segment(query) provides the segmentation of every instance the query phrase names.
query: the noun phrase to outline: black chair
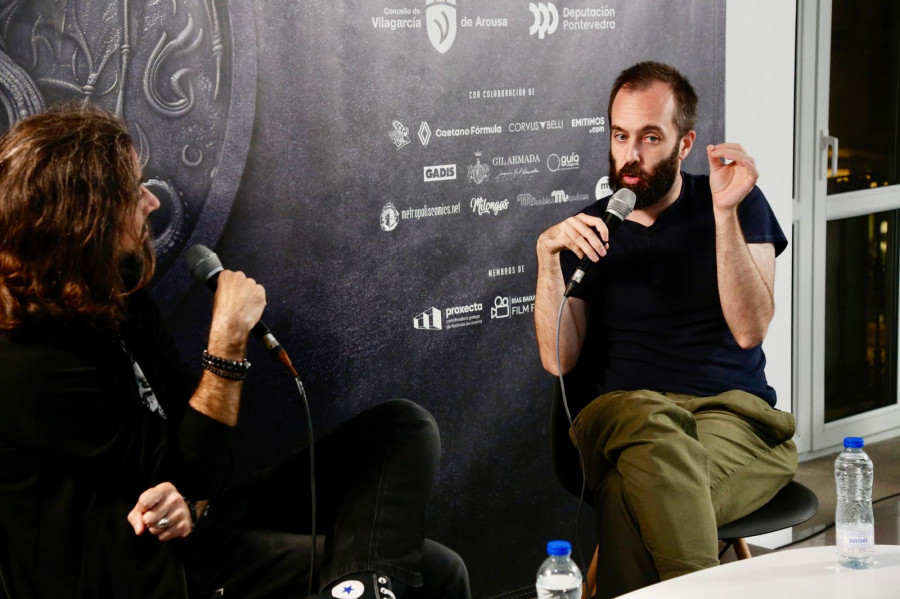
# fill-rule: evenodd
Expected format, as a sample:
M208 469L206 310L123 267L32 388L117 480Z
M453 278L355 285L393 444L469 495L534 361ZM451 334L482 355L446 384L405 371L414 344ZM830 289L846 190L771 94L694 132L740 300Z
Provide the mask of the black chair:
M750 514L720 527L718 531L719 540L725 543L719 554L720 560L729 547L734 547L737 560L751 557L745 538L765 534L800 524L811 518L818 510L818 499L810 489L795 481L791 481L766 504ZM577 497L581 496L582 476L578 453L568 434L569 424L563 403L560 383L557 377L553 394L551 416L551 449L554 472L564 488ZM572 416L596 395L596 390L582 360L565 378L566 395ZM596 562L599 556L595 550L587 575L586 597L594 596L596 581ZM592 506L592 498L586 494L585 502Z
M798 525L810 519L818 510L818 499L812 491L800 483L792 480L775 495L769 502L748 515L718 527L718 538L726 543L719 555L720 560L730 546L734 545L737 558L742 559L751 557L745 538L760 535Z

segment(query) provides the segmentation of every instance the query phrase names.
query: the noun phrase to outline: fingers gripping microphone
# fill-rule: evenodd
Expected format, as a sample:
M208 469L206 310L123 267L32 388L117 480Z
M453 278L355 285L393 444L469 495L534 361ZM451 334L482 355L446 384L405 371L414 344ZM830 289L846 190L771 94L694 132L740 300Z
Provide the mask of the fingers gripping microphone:
M219 258L213 251L202 245L198 244L188 249L185 253L185 259L194 280L207 286L210 290L215 291L217 287L217 278L223 267ZM274 357L288 369L292 376L297 377L298 375L291 362L286 352L266 325L260 320L251 330L251 334L262 342Z
M608 237L604 242L608 242L621 224L633 210L636 202L636 195L631 189L621 188L610 199L603 220L608 230ZM586 254L580 262L564 293L564 297L569 297L574 289L582 280L587 270L593 262Z

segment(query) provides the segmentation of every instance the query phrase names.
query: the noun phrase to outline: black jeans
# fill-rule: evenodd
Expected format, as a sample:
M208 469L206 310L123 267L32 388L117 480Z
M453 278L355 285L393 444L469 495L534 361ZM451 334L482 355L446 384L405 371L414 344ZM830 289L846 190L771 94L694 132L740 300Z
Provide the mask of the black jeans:
M226 588L225 596L253 598L304 597L312 574L315 578L314 591L354 572L375 572L387 575L408 585L406 597L468 599L470 595L467 572L461 558L451 550L425 538L425 508L440 458L440 437L432 414L411 401L398 399L383 402L355 416L316 442L317 530L319 541L317 572L309 573L311 548L310 525L309 460L307 450L298 451L282 463L212 501L210 511L187 540L185 559L192 596L207 597L217 588Z

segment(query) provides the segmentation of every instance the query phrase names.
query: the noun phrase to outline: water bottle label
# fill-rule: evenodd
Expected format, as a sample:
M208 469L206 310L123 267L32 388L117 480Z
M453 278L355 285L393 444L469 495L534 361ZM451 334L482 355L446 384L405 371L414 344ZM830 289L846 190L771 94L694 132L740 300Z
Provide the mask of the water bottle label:
M874 547L874 526L870 524L851 528L838 527L836 531L836 546L841 553L846 556L864 556L868 555L870 548Z
M582 590L581 585L581 579L578 577L566 575L555 574L539 577L536 585L537 599L580 599Z
M580 599L582 593L581 586L573 589L547 589L537 588L537 599Z

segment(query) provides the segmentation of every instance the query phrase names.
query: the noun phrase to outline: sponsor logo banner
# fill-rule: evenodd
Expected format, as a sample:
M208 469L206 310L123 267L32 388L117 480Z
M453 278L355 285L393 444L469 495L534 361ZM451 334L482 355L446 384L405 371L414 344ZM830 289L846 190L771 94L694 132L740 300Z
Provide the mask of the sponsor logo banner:
M392 123L393 130L389 132L389 137L397 150L401 149L410 143L409 134L409 129L398 120L394 120Z
M393 231L399 223L400 218L400 214L392 202L388 202L382 209L380 216L380 225L382 230L387 231Z
M547 168L552 172L557 172L563 170L574 170L580 168L580 156L575 153L561 156L554 153L549 155L547 159Z
M528 7L533 17L533 21L529 29L529 35L537 37L542 40L555 33L560 26L563 31L607 31L616 29L616 9L605 5L601 7L563 7L561 13L554 2L530 2Z
M446 216L461 213L461 203L453 205L429 206L426 204L420 208L409 208L401 211L401 217L403 220L412 219L418 220L419 219L440 216Z
M466 28L472 27L479 28L505 28L509 25L507 17L484 17L478 16L473 19L470 17L463 17L460 21L460 26Z
M422 145L427 147L431 139L432 133L430 127L427 122L423 121L420 126L418 132L418 136Z
M426 0L426 10L425 14L429 39L436 50L442 54L446 53L452 46L455 39L457 30L456 23L456 0Z
M384 16L371 17L372 28L392 31L396 31L402 29L421 29L422 23L419 13L419 9L401 8L384 8Z
M606 117L601 116L599 117L594 117L574 118L570 119L570 128L577 129L588 128L590 133L604 133L606 130Z
M410 207L399 211L392 202L388 202L382 209L380 215L380 225L382 230L387 231L392 231L396 229L401 220L419 220L425 218L444 216L449 216L461 214L461 202L451 205L430 206L426 204L421 207Z
M491 320L510 318L518 316L534 314L534 295L513 297L497 295L494 299L493 305L490 310Z
M475 151L476 163L467 167L467 180L480 185L489 179L490 173L490 166L481 162L480 158L483 152Z
M453 306L442 309L433 306L414 316L412 320L414 329L428 331L441 331L485 324L485 307L481 301L474 301L470 303ZM498 295L493 298L487 311L489 318L488 322L495 320L507 319L534 314L534 294L521 296Z
M438 128L434 130L434 137L439 138L464 137L479 135L492 135L504 133L501 125L497 124L491 125L478 125L461 128L456 128L444 129Z
M490 162L495 166L504 166L521 165L539 163L541 160L539 155L535 154L524 154L520 155L514 155L502 157L496 157Z
M609 183L609 176L602 176L598 181L595 187L595 198L599 200L611 195L613 192Z
M592 7L578 8L564 7L562 15L563 19L562 24L562 29L570 31L596 31L611 30L616 28L616 9L606 6L601 7Z
M470 206L473 212L479 215L491 214L495 216L500 212L508 209L510 200L506 199L499 201L489 201L482 197L475 197L470 200Z
M421 330L446 330L483 324L483 304L479 302L473 302L468 304L449 307L442 311L435 307L431 307L413 318L413 328Z
M556 119L554 120L522 122L512 122L508 124L508 131L512 133L521 132L539 132L547 130L559 130L564 128L564 121L561 119Z
M495 182L501 182L530 177L541 171L537 168L531 167L517 167L514 169L506 171L502 171L497 174L495 178Z
M551 35L556 31L559 24L559 13L554 3L550 2L540 2L536 4L531 1L528 6L533 15L534 20L529 29L529 34L533 35L537 34L539 39L543 39L547 36Z
M516 198L521 207L529 207L556 204L576 202L584 202L590 200L590 195L583 193L572 195L567 194L564 190L554 190L548 196L536 197L529 193L525 193L519 194Z
M434 307L431 307L413 318L413 325L415 329L426 330L442 330L442 316L441 311Z
M429 182L451 180L455 180L457 177L457 173L456 164L447 164L443 165L436 165L423 167L424 182Z

